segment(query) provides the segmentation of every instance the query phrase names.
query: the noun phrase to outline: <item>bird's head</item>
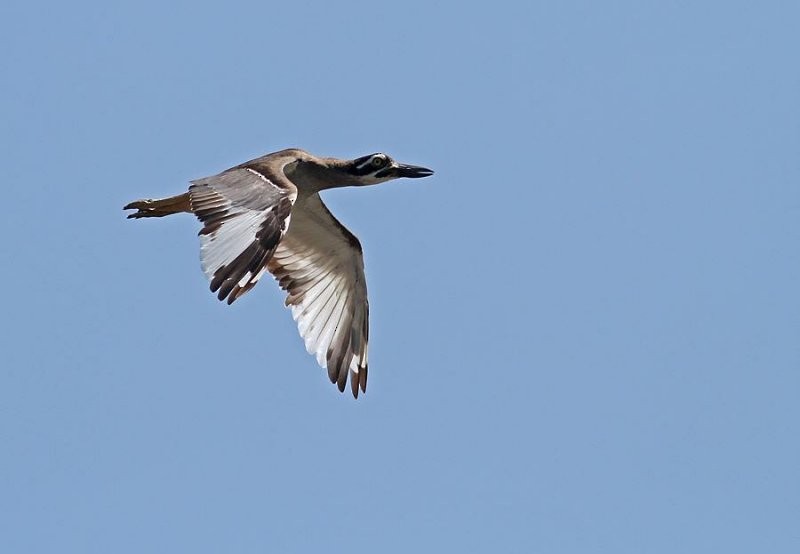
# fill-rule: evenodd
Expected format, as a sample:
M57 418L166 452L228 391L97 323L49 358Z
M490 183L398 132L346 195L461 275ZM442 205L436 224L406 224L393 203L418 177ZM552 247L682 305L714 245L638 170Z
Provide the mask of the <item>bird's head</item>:
M351 161L343 168L354 177L358 185L367 185L376 184L403 177L412 178L419 178L433 175L434 171L423 167L398 163L386 154L382 153L374 153Z

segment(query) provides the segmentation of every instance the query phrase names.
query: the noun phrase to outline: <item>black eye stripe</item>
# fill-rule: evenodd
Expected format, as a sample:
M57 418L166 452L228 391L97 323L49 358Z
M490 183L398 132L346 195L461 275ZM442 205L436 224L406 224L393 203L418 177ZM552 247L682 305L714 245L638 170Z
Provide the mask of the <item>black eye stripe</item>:
M355 169L357 170L361 170L368 166L371 162L371 157L366 157L364 158L360 158L356 160L355 161Z
M354 160L351 172L354 174L361 176L365 176L381 170L389 164L389 161L385 154L380 153L376 153L371 155L362 157Z

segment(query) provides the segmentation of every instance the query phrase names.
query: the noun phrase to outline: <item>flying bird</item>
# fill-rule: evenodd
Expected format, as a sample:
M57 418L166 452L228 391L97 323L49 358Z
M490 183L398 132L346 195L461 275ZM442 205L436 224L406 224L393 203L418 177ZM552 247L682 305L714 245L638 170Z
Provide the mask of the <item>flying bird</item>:
M350 160L317 157L301 149L287 149L260 157L206 178L191 181L188 192L170 198L137 200L126 205L123 209L135 209L127 218L161 217L182 212L193 213L204 226L199 232L201 266L218 298L231 304L251 289L268 270L287 293L286 304L291 310L307 349L327 371L330 379L343 393L349 376L352 393L356 399L360 390L366 392L368 364L368 304L362 250L359 240L332 215L318 195L321 190L340 187L372 185L403 177L420 178L435 173L428 168L398 163L386 154L377 153Z

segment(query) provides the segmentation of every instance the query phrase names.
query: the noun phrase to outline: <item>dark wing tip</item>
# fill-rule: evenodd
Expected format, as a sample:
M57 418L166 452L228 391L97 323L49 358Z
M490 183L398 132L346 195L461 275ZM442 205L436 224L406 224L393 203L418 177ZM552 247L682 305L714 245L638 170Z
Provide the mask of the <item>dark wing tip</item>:
M358 372L350 371L350 378L351 390L354 398L358 398L359 392L359 388L362 393L366 393L367 379L367 367L359 367Z

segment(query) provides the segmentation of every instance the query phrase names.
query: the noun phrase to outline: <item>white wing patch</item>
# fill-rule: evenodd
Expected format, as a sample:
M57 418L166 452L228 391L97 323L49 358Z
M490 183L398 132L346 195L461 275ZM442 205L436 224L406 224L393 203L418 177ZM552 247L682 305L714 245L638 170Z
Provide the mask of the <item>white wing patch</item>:
M289 225L292 205L296 197L296 191L279 188L263 175L250 168L238 168L215 176L193 182L189 192L192 210L205 225L200 232L201 246L201 265L211 284L211 290L218 293L218 298L230 304L253 287L266 270L268 261Z

